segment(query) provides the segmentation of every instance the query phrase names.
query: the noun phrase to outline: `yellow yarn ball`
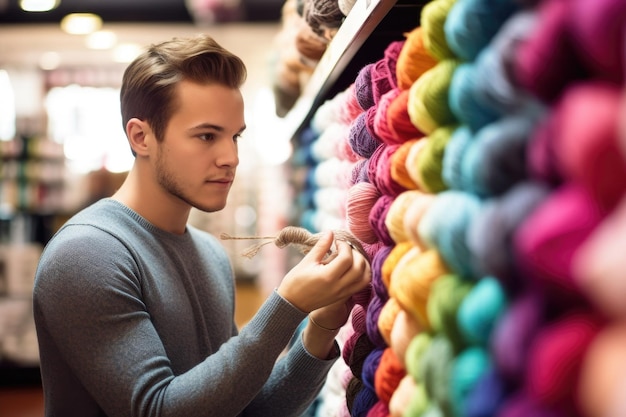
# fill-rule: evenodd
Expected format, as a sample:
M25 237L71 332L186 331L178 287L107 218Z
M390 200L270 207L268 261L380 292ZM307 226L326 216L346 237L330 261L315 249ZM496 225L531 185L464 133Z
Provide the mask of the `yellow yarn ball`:
M407 252L412 251L419 251L420 249L415 247L411 242L406 241L395 245L385 259L381 267L381 278L384 285L387 290L389 290L389 285L393 271L397 267L401 260Z
M385 225L388 230L390 236L396 244L403 242L410 240L409 239L404 226L404 216L407 209L416 197L417 199L421 194L421 192L414 190L409 190L401 193L394 199L390 206L385 219Z
M397 301L397 300L393 298L389 298L385 303L381 309L378 319L377 324L378 329L382 337L388 346L391 344L391 332L397 315L400 310L401 312L401 307Z

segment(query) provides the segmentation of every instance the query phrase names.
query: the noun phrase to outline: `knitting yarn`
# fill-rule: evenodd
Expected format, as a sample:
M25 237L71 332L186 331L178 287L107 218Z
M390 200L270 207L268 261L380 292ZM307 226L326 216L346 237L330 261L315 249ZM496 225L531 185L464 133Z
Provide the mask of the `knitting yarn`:
M346 390L346 405L349 411L350 415L352 414L352 409L357 396L363 387L363 383L360 378L353 377L348 384Z
M602 322L594 313L587 311L573 311L543 326L534 338L529 350L526 377L529 392L539 403L548 406L565 407L576 406L575 390L584 357L590 344L601 328Z
M379 328L379 318L386 301L384 301L378 296L376 295L371 298L366 310L366 333L376 348L386 348L389 344L382 335Z
M368 177L371 183L375 185L382 194L395 197L407 189L395 181L394 180L391 175L391 165L393 156L400 145L395 145L381 145L372 153L368 166Z
M394 144L399 143L392 131L390 129L388 123L388 118L387 116L391 102L400 94L400 90L394 87L382 95L379 99L374 112L373 129L376 136L385 144Z
M341 96L340 100L340 104L338 107L339 112L338 117L338 121L348 125L353 122L356 118L363 110L359 104L356 97L355 88L355 83L353 82L342 92L337 94Z
M364 158L368 158L371 156L381 143L370 131L367 126L367 121L369 117L374 114L375 108L371 107L372 112L364 111L358 116L350 126L349 131L348 142L353 151L358 155Z
M456 0L434 0L424 5L421 12L420 21L423 28L423 40L425 49L437 60L440 61L451 58L456 58L456 56L449 46L446 39L444 25L450 11L456 2Z
M385 220L385 224L389 233L389 234L396 244L409 240L404 224L404 217L408 208L415 199L420 197L422 193L415 190L408 190L399 194L392 203Z
M414 190L418 188L418 186L412 179L407 169L407 158L413 145L418 140L408 140L397 147L391 155L390 160L390 171L391 179L402 187L407 190Z
M378 367L375 371L374 379L375 389L378 398L384 403L388 405L394 392L402 379L406 374L406 370L403 364L396 356L394 351L390 348L385 348L382 353Z
M553 138L555 155L567 179L573 180L583 185L593 196L596 201L608 211L612 210L626 191L626 160L618 142L618 123L621 117L622 87L600 81L591 81L569 87L558 101L551 117L556 118Z
M396 70L396 64L398 56L404 44L404 40L390 42L385 49L383 58L376 61L370 71L371 73L372 93L375 105L380 105L381 98L388 92L396 88L397 87Z
M389 210L394 200L393 196L383 194L378 198L369 214L369 222L372 229L380 242L386 245L393 245L394 243L385 224L385 220Z
M528 362L528 352L534 336L544 324L545 318L544 301L535 292L526 292L513 299L494 326L490 342L490 351L494 365L507 383L518 384L525 378L526 367Z
M367 175L367 169L368 159L360 159L356 161L352 168L349 184L354 185L360 182L369 182L369 179Z
M396 299L403 309L410 313L417 321L427 329L431 328L430 322L427 312L427 304L433 283L440 277L449 272L443 260L438 252L434 249L430 249L425 251L414 254L405 262L397 267L392 273L389 289L389 293L391 297Z
M381 277L386 289L388 290L393 272L397 268L405 263L409 259L418 254L422 250L410 242L406 241L389 247L392 248L384 262L381 268Z
M595 307L609 317L619 320L626 318L626 305L623 300L626 295L626 282L623 278L623 274L626 269L626 260L623 255L624 240L626 236L626 200L623 199L613 212L609 214L582 244L580 248L574 256L572 270L575 281L592 301Z
M381 195L377 188L372 184L368 182L358 182L347 190L346 199L346 207L347 225L348 229L355 237L363 242L371 244L378 241L378 237L370 224L369 217L371 211Z
M354 6L356 2L356 0L338 0L338 6L341 11L344 15L345 16L347 16Z
M389 415L388 405L386 403L379 399L368 411L367 413L367 417L388 417Z
M418 396L418 388L415 381L412 376L407 374L401 380L393 394L390 400L389 405L390 417L402 417L408 408L410 403L415 396Z
M572 41L571 27L568 20L572 9L570 0L544 0L537 6L537 10L535 30L525 39L516 46L512 71L515 82L549 104L559 97L566 86L576 81L588 78L588 73L580 61L575 45Z
M466 185L462 177L461 166L467 149L473 140L473 133L467 125L461 124L452 133L446 145L442 160L441 177L445 185L449 189L463 191L470 191L465 189Z
M424 382L423 377L424 369L423 360L424 356L430 345L433 339L433 336L427 332L420 332L410 342L407 348L405 359L405 366L408 374L412 376L416 383L420 384Z
M429 138L425 137L420 139L413 143L409 150L405 160L405 167L408 174L412 181L419 186L420 179L418 170L416 168L419 155L424 148Z
M438 128L422 140L427 140L417 156L416 165L411 168L416 171L414 175L417 179L417 183L420 189L432 193L438 193L446 190L447 187L442 177L443 161L447 144L457 127L456 125L446 125Z
M386 346L390 346L392 342L391 337L392 330L397 316L402 309L400 305L395 298L389 298L385 303L380 311L377 324L379 333L384 340Z
M329 41L333 38L334 34L341 25L345 16L339 8L337 1L327 0L309 0L304 3L303 13L302 15L305 21L318 36Z
M454 274L447 274L441 276L433 283L427 305L427 313L433 331L446 337L450 342L455 352L459 352L466 346L465 339L460 330L457 319L458 310L463 300L471 290L473 284L462 279Z
M449 89L449 106L456 119L465 124L474 132L480 129L484 126L496 120L501 115L481 100L478 88L477 80L481 75L475 63L460 63L452 76ZM482 76L489 76L483 73Z
M450 190L439 193L423 216L418 229L422 241L426 242L429 246L437 249L445 263L451 270L463 278L472 280L477 278L477 270L467 243L467 231L472 223L474 218L481 210L482 203L479 198L474 195L459 191Z
M443 415L453 415L453 408L450 397L452 368L455 358L455 354L453 348L448 339L442 336L435 335L429 344L422 357L421 381L422 379L425 385L426 391L433 404L437 406L443 413Z
M415 81L426 71L435 66L437 61L425 47L424 43L423 26L417 26L409 32L404 35L406 40L398 56L396 67L396 75L398 87L402 90L408 90Z
M416 193L418 193L407 208L404 214L403 220L405 232L410 242L424 250L426 246L419 235L418 227L424 214L437 196L429 193L425 193L415 190Z
M362 67L357 74L354 83L354 91L356 100L363 111L368 109L375 105L372 84L372 70L375 64L373 63L369 63Z
M424 330L417 321L409 314L404 310L400 309L397 313L391 329L389 346L394 352L396 356L404 369L406 366L406 353L411 340L418 334Z
M525 417L529 416L538 417L570 417L573 415L566 411L553 407L548 407L542 404L540 404L529 394L525 392L520 392L515 395L505 399L498 411L498 417Z
M506 116L485 126L477 131L472 142L467 148L461 163L461 177L464 185L463 189L482 197L488 197L502 194L519 182L528 179L526 152L529 139L536 122L532 117L522 114L520 115Z
M515 2L507 1L481 0L458 0L450 9L444 23L444 33L447 45L456 56L468 61L473 61L481 50L486 47L504 23L517 9Z
M457 317L459 329L465 340L471 344L486 347L490 341L493 329L500 318L508 306L507 296L499 281L495 277L487 276L478 280L475 284L459 304Z
M572 276L572 258L580 246L601 221L603 217L602 211L586 190L574 184L568 184L552 192L524 221L515 232L513 238L513 248L517 264L526 275L550 300L553 307L569 308L588 303L585 295Z
M623 393L624 375L626 375L626 364L623 353L623 347L626 342L626 330L625 323L621 320L604 325L591 342L584 356L576 390L579 394L578 401L583 415L592 417L611 416L618 416L623 414L624 400Z
M383 266L394 248L393 246L384 246L372 257L371 266L371 284L374 292L382 301L386 302L389 297L387 290L386 284L383 279Z
M412 123L422 132L427 135L431 133L439 127L455 123L457 120L449 105L449 91L453 75L460 62L454 59L446 59L439 62L431 69L427 71L413 84L409 90L409 96L407 109ZM431 2L425 6L425 8L429 5L436 2Z
M507 388L497 370L491 365L474 383L471 389L467 394L463 403L463 415L470 417L474 417L493 416L497 414L508 393Z
M399 90L399 94L389 97L392 98L386 110L386 125L390 134L389 140L398 143L403 143L408 140L421 138L425 135L412 123L408 110L409 98L409 89L404 90Z
M624 44L623 31L626 24L626 4L618 0L603 0L591 3L579 0L572 3L570 11L568 15L572 32L573 43L576 45L584 63L592 74L598 78L620 83L624 82L624 70L623 53L615 53L624 50Z
M468 397L478 382L491 368L491 361L488 353L483 347L475 346L470 346L462 351L453 359L450 371L449 392L450 402L455 415L462 415L467 406Z

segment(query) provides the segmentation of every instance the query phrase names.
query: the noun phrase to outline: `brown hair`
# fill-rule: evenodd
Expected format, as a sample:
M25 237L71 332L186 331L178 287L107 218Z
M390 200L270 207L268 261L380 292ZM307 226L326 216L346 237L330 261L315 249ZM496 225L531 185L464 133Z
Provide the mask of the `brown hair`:
M183 80L188 80L200 83L217 83L234 89L240 88L246 79L247 73L245 65L241 59L221 46L211 37L204 33L190 38L178 38L152 45L129 65L124 72L120 94L123 129L131 118L148 121L158 141L162 139L168 122L175 109L174 94L176 84Z

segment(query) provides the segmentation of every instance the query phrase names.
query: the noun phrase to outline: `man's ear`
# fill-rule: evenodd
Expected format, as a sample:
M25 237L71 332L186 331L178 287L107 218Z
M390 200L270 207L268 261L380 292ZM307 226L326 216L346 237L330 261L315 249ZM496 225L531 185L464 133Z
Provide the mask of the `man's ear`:
M145 121L135 118L131 118L126 125L126 134L132 149L137 155L146 155L148 151L148 147L150 138L153 138L153 134L149 124Z

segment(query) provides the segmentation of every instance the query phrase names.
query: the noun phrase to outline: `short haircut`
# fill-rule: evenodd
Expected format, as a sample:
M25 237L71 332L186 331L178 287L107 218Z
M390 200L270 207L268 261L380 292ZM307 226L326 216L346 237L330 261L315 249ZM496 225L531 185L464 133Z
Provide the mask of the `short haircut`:
M236 90L242 86L247 76L247 71L244 63L240 58L221 46L210 35L200 34L194 37L184 38L174 38L168 41L152 45L129 65L124 72L120 94L122 122L124 131L129 120L135 118L148 122L158 140L162 140L169 120L176 108L175 97L175 88L179 82L185 80L205 84L216 83Z

